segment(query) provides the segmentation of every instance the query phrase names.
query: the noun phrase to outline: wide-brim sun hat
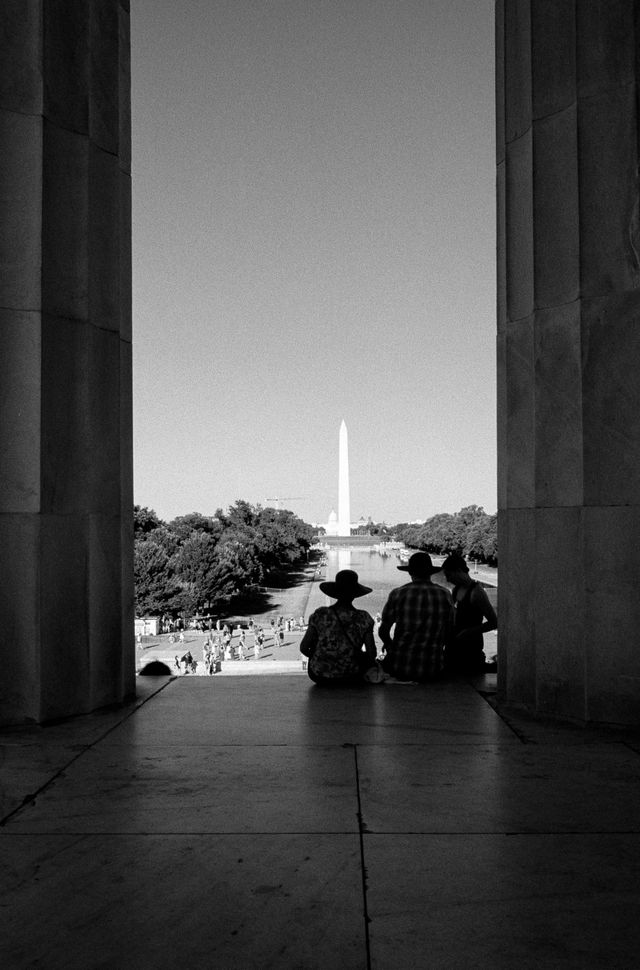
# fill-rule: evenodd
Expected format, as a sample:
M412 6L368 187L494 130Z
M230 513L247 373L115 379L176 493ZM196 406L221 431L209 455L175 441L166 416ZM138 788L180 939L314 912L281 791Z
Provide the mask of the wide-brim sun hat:
M429 576L441 571L442 566L434 566L429 554L425 552L416 552L409 558L408 562L397 567L401 571L409 572L411 575L424 576Z
M349 596L352 598L360 597L372 592L372 588L362 585L359 581L357 573L352 570L346 569L340 571L336 574L335 581L326 581L319 584L320 590L331 598L337 599L343 596Z

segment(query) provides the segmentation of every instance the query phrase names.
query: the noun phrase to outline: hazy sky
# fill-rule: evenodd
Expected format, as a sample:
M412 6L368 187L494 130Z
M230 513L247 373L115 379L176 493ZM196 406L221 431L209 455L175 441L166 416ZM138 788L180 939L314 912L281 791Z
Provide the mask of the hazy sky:
M337 502L338 432L343 417L349 431L352 514L397 523L476 503L495 512L495 286L493 0L133 0L132 13L135 501L168 518L195 510L208 514L240 497L261 505L276 497L308 521L324 521Z

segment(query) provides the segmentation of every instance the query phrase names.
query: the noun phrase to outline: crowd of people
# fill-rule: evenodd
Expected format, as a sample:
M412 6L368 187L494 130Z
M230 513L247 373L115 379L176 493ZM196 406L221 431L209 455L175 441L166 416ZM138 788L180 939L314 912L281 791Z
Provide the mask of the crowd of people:
M304 626L304 618L285 617L280 615L276 618L272 617L267 628L254 623L253 619L249 619L246 630L240 623L233 627L219 619L208 627L208 632L203 645L203 660L205 671L209 676L221 672L222 661L260 660L263 649L268 642L275 646L284 644L285 634L302 630ZM174 660L176 670L184 674L196 674L198 670L198 663L189 649L180 657L176 654ZM171 631L168 642L185 644L184 628L177 633ZM247 641L247 633L252 634L253 641L250 646Z
M471 579L466 561L459 555L450 555L441 566L434 566L428 553L418 551L397 569L408 573L411 581L391 591L379 617L354 607L353 600L371 592L370 588L361 584L355 571L346 569L336 573L335 581L320 583L320 589L336 603L318 608L312 613L299 649L308 659L307 671L310 678L318 685L354 684L364 682L420 683L443 677L472 676L486 670L483 634L498 627L496 614L481 584ZM433 574L442 572L452 590L432 581ZM374 635L375 628L382 646L377 649Z

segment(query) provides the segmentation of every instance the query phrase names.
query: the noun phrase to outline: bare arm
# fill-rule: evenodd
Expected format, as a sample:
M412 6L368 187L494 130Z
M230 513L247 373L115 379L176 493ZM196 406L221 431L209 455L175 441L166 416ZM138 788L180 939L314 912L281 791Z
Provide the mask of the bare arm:
M304 634L299 647L300 651L304 656L311 657L316 649L318 638L317 631L314 626L310 624Z
M392 623L383 617L383 618L378 629L378 635L382 642L385 649L392 643L391 634L391 629Z
M375 644L373 632L373 624L367 628L364 637L364 644L368 658L373 662L375 660L377 652L377 648Z
M497 628L497 616L490 602L486 593L482 587L477 586L472 592L471 597L472 601L481 609L486 620L478 629L483 633L488 632Z

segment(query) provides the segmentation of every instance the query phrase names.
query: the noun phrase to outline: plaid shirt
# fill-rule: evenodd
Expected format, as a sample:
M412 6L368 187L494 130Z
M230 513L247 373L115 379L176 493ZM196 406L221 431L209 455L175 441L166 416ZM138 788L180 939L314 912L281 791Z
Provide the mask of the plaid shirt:
M435 677L442 671L444 664L444 650L452 634L454 619L454 610L450 594L443 587L426 580L415 580L391 591L382 612L382 619L379 633L385 644L387 655L384 665L388 672L399 679L424 681ZM389 639L389 632L395 623L393 639Z

